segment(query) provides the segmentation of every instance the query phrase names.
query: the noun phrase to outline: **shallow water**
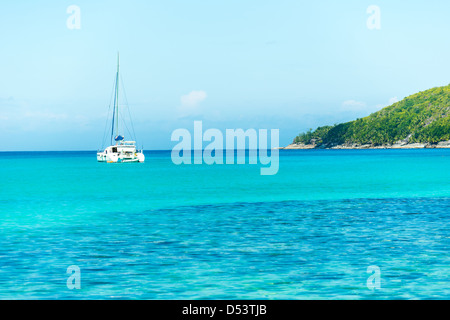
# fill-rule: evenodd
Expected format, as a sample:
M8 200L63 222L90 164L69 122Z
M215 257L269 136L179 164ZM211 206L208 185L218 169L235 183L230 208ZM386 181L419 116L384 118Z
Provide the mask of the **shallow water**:
M260 176L259 165L173 165L169 152L146 152L147 161L142 164L97 164L94 152L0 153L0 171L2 179L0 186L0 298L99 299L117 298L174 299L435 299L450 298L449 218L450 198L450 150L301 150L280 152L280 170L276 176ZM81 273L81 290L68 290L66 268L72 265L80 266ZM372 291L367 286L368 266L378 266L381 271L381 288Z

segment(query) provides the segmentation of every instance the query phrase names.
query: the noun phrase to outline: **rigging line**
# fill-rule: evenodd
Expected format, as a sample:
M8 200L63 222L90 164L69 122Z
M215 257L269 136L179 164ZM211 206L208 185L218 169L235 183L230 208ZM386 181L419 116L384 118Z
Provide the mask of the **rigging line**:
M124 93L124 98L126 106L128 110L128 113L131 125L132 130L132 134L130 131L127 126L127 130L129 131L129 133L133 140L136 140L136 136L134 128L133 120L132 119L131 112L129 107L127 98L122 76L120 76L121 80L120 78L122 84L122 88Z
M110 120L110 112L112 104L112 102L114 94L115 81L114 79L113 84L111 91L109 104L107 117L105 126L104 137L104 141L103 141L106 145L108 123Z
M120 78L122 85L123 92L124 94L125 102L127 107L130 120L132 130L133 134L133 140L137 141L136 140L136 136L133 121L131 114L131 113L127 98L122 76L120 74ZM131 133L130 134L131 136Z
M118 113L118 109L117 92L117 75L116 75L114 84L115 88L114 99L114 108L112 117L111 132L110 144L112 145L113 143L114 131L114 127L115 123L114 123L116 115L116 100L117 102L117 113ZM118 122L116 119L117 124L116 131L118 131ZM118 118L118 114L117 115Z
M111 109L111 105L113 93L114 91L115 81L113 81L113 86L111 91L110 100L108 108L108 111L105 126L104 131L104 135L102 141L102 149L103 149L106 143L107 130L109 119L109 114Z
M127 125L125 120L124 119L122 112L119 110L121 118L122 118L122 122L127 131L130 136L132 136L132 135ZM133 140L135 140L134 138Z

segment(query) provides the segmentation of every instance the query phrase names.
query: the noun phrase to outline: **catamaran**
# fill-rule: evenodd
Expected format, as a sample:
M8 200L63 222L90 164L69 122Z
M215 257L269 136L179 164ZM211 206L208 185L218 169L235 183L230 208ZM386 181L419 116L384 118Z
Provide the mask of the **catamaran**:
M145 158L143 150L139 151L137 149L135 141L126 141L123 133L120 132L119 127L119 57L118 53L117 62L117 69L114 87L114 104L112 116L110 143L111 145L107 147L102 151L97 152L97 161L100 162L114 163L139 162L144 162ZM130 116L130 123L131 121L131 114Z

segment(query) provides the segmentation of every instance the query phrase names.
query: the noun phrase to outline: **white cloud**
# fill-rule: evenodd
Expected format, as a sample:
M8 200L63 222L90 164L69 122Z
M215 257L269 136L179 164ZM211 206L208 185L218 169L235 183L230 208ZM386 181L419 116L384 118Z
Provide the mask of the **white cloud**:
M362 102L354 100L347 100L342 103L342 109L345 111L358 111L365 110L367 106L365 102Z
M388 106L389 106L399 101L397 97L393 97L391 98L390 98L388 102Z
M40 103L33 104L23 99L16 99L12 97L5 99L0 97L0 132L11 134L19 134L25 132L31 132L35 131L46 132L55 132L75 130L97 123L105 123L105 118L98 119L84 114L79 114L77 110L73 112L60 112L60 105L43 105Z
M195 90L185 95L182 95L180 99L181 103L180 107L178 109L179 116L183 117L195 115L199 114L201 110L200 106L201 102L205 100L207 96L206 92L202 90Z
M357 112L359 117L360 116L359 114L364 115L367 113L374 112L378 111L385 107L389 106L399 101L397 97L392 97L385 103L374 105L367 105L365 102L353 100L348 100L343 102L341 110L343 111L350 112Z
M207 95L205 91L204 91L198 90L200 91L191 91L189 94L181 96L181 101L182 105L191 107L195 107L196 106L201 102L206 99Z
M23 117L30 118L39 122L49 120L47 121L59 120L63 120L68 119L68 115L64 113L56 113L45 110L43 111L36 111L38 112L32 111L26 111L23 115Z
M393 97L388 100L387 104L380 104L376 105L376 111L378 111L384 108L392 105L397 102L399 102L399 101L397 97Z

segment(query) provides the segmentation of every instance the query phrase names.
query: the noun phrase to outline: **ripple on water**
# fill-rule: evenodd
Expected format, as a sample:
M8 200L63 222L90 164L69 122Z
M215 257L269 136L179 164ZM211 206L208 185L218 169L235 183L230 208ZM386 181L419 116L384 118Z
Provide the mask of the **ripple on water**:
M83 219L48 227L44 224L24 229L17 224L5 229L0 236L0 298L44 298L89 299L94 298L185 299L329 299L376 299L449 298L450 260L448 250L450 246L448 209L450 202L449 198L421 198L417 199L365 199L326 201L301 201L242 203L178 207L153 210L138 213L110 212L98 215L90 221L88 215ZM66 268L71 265L79 265L82 273L82 289L72 291L66 288ZM367 288L367 267L374 265L381 268L381 289L372 291Z

